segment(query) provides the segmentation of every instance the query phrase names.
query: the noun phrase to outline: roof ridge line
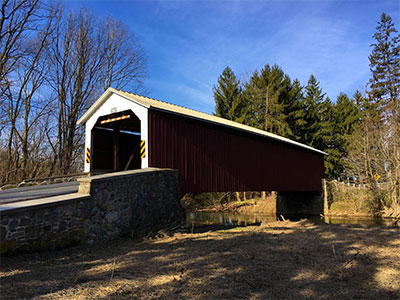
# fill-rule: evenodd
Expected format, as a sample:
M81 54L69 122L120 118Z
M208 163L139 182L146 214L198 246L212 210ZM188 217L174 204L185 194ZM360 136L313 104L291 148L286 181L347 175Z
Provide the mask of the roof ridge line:
M160 102L171 105L178 107L184 108L189 110L204 114L213 116L215 115L208 114L204 112L199 111L191 108L180 105L179 105L165 101L153 98L146 96L140 95L135 93L123 91L118 89L112 88L113 89L119 92L124 93L130 94L132 95L141 97L146 98L151 100ZM216 115L215 117L217 117Z

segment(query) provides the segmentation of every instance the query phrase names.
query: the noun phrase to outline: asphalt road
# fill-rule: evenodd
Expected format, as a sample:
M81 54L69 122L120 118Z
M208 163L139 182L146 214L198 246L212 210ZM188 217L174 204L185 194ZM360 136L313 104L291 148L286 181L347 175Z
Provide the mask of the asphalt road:
M41 198L45 198L60 195L74 193L78 192L79 183L75 181L74 182L70 182L55 184L44 185L18 188L8 189L0 192L0 204L9 203L19 201L29 200Z

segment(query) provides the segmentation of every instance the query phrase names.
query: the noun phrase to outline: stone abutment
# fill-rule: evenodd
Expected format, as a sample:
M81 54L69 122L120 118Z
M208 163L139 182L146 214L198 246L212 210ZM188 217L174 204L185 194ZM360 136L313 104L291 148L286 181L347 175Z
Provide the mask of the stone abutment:
M78 193L37 200L11 203L2 205L0 209L1 227L1 254L23 251L40 251L50 249L62 248L80 243L89 245L98 240L111 240L123 236L135 237L153 231L183 223L185 219L184 211L180 204L178 174L176 170L150 168L139 170L127 171L88 177L78 179L80 184Z

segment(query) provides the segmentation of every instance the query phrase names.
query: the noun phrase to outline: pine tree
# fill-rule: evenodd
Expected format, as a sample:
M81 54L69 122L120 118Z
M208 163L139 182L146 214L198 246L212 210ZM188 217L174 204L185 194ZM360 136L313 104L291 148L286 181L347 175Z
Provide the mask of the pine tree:
M357 89L352 98L353 103L362 111L363 111L369 108L369 105L368 98L364 97L360 91L358 90Z
M315 148L322 150L328 154L325 158L325 174L327 178L337 178L338 176L339 167L338 164L340 160L340 151L338 148L335 129L334 106L330 99L327 97L321 102L317 104L316 109L318 112L318 124L315 128L315 132L313 133L312 144Z
M392 21L391 17L383 13L373 36L376 42L370 46L374 47L369 58L372 77L369 83L370 90L369 92L372 102L376 102L381 110L383 123L381 127L385 128L381 133L380 139L383 141L382 146L376 153L382 163L385 167L385 178L390 186L390 196L392 204L396 202L400 204L400 103L399 95L400 91L400 37L396 30Z
M286 120L287 116L285 112L287 101L287 92L290 88L291 83L289 77L285 75L281 68L276 65L272 66L267 65L259 71L261 72L255 71L247 84L245 85L246 89L245 96L249 105L249 113L246 120L246 124L277 134L288 137L292 136L291 128L289 126Z
M400 90L399 86L400 82L400 48L399 41L400 37L397 32L392 21L392 18L384 13L382 13L380 22L378 22L377 31L372 37L377 41L371 45L373 48L372 52L369 56L370 66L372 77L369 82L370 91L369 93L372 100L377 102L382 109L386 111L388 115L393 116L398 115L400 105L399 98L399 94Z
M301 103L303 109L302 118L298 120L300 136L300 141L315 148L323 151L328 154L325 158L325 176L328 178L338 178L342 171L341 161L342 153L340 147L340 143L338 139L338 134L335 130L337 122L335 118L335 106L328 97L326 97L319 85L319 83L315 77L311 75L305 88L305 95Z
M335 165L335 178L339 178L344 179L348 177L345 171L347 166L345 160L348 154L347 151L349 140L349 136L353 133L355 126L361 122L363 113L361 109L365 102L365 101L360 92L357 90L352 100L346 94L342 93L338 96L334 108L334 126L333 130L334 134L333 138L337 155Z
M356 102L364 99L357 90L355 94L351 100L346 94L342 93L338 96L336 101L335 108L335 120L336 124L335 126L337 133L343 137L351 134L355 124L359 123L362 117L361 106Z
M240 86L240 82L236 78L234 72L227 66L223 71L218 80L218 85L213 87L214 98L216 105L215 111L215 115L224 118L238 122L243 123L246 113L245 109L244 100L242 96L242 90Z
M291 135L289 137L295 140L300 141L301 139L302 131L301 129L305 126L305 122L304 118L305 116L305 112L302 105L303 93L303 88L300 84L299 80L295 79L289 86L286 92L286 96L285 100L286 104L285 109L285 113L287 117L286 120L288 124L291 131Z
M390 17L383 13L373 36L376 42L371 45L373 52L369 55L371 75L369 83L368 99L363 99L357 94L357 101L361 103L363 113L361 122L350 136L347 145L349 167L348 171L353 173L353 177L364 183L368 184L374 195L378 209L382 209L386 206L392 205L397 210L400 205L400 106L399 102L400 82L400 60L399 37Z
M312 74L309 78L307 86L305 88L305 96L302 100L302 104L304 111L304 121L303 127L301 130L301 142L317 148L322 150L319 141L316 137L321 125L321 118L320 111L322 108L321 106L324 99L325 95L322 91L323 90L319 87L319 83Z

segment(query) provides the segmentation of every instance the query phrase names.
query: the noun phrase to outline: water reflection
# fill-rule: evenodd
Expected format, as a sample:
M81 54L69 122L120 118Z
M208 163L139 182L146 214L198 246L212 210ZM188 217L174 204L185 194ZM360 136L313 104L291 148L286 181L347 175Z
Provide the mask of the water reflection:
M246 226L257 225L273 222L282 218L274 214L248 214L224 212L206 212L188 212L186 215L186 223L187 227L196 227L213 225L232 226ZM371 226L393 226L400 225L393 219L382 219L370 217L368 218L342 217L334 217L310 215L292 215L283 215L286 220L297 221L303 219L307 219L316 224L355 224Z

